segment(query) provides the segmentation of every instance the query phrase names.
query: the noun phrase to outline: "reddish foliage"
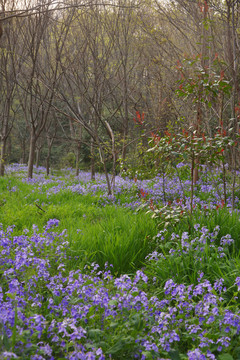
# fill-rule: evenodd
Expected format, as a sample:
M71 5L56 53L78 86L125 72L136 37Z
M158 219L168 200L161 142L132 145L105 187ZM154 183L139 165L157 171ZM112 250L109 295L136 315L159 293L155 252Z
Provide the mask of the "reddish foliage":
M183 67L182 66L179 60L177 60L177 65L176 66L177 70L179 70Z
M208 11L209 7L207 1L205 0L204 2L200 1L198 1L198 5L200 10L203 14L204 11L206 13Z
M143 198L147 196L148 194L146 191L145 193L143 189L140 189L141 198L142 196Z
M158 144L161 138L161 137L156 134L152 132L151 131L151 135L153 139L155 144Z
M143 125L144 115L144 113L140 114L140 112L138 111L136 111L136 118L133 118L133 121L137 124Z
M204 2L204 8L205 12L207 12L209 7L208 8L208 4L206 0Z
M154 210L153 199L150 199L150 209L153 210Z

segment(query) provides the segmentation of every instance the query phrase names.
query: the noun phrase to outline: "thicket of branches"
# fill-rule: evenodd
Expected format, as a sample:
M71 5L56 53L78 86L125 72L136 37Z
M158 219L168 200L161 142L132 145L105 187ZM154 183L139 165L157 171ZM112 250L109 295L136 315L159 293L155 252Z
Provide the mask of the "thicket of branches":
M1 151L0 174L4 176L4 167L7 161L19 161L28 164L28 176L33 177L33 162L45 164L49 173L51 153L58 164L72 152L76 161L76 173L82 163L89 161L94 179L96 162L100 162L106 174L110 192L112 184L108 174L109 170L115 173L118 159L133 159L140 139L144 146L152 132L162 134L170 129L176 132L191 127L212 137L218 127L235 137L239 130L238 118L240 113L239 96L239 55L240 6L238 0L174 0L170 1L150 0L84 0L68 1L26 0L22 1L0 0L0 131Z

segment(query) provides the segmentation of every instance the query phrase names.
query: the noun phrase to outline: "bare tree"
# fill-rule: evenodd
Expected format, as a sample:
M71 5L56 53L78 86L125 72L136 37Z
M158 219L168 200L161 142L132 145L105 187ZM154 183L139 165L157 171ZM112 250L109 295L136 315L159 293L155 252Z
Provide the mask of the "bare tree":
M21 51L19 44L19 36L16 31L16 23L12 20L5 22L4 35L1 31L0 48L0 146L1 150L0 161L0 176L4 175L6 156L6 146L17 112L18 107L15 100L16 86L16 77L19 73L21 68L21 63L16 56L16 52ZM14 1L10 4L5 1L1 1L0 6L1 6L2 14L4 15L6 9L10 6L14 7Z
M25 49L25 57L23 69L21 76L18 82L18 87L19 101L23 110L30 135L30 143L28 165L28 177L32 178L33 174L34 157L37 141L44 129L48 120L54 96L54 92L59 80L59 63L64 40L67 32L64 22L56 31L55 24L55 19L51 19L48 12L49 5L47 2L45 12L37 14L22 20L21 33L23 45Z
M94 176L93 162L95 157L94 152L95 147L99 149L100 158L103 165L108 187L109 194L113 192L107 169L107 162L109 154L109 147L105 137L110 137L109 133L110 121L114 116L116 109L110 107L109 98L111 98L111 90L109 94L109 76L111 76L109 65L109 60L113 47L113 43L112 39L108 38L104 26L104 22L103 11L100 11L98 6L92 5L87 12L77 13L72 24L75 30L75 37L69 36L64 54L64 61L61 61L61 65L64 76L64 86L59 93L59 95L66 105L70 114L76 123L78 123L80 133L82 128L90 135L91 139L92 176Z

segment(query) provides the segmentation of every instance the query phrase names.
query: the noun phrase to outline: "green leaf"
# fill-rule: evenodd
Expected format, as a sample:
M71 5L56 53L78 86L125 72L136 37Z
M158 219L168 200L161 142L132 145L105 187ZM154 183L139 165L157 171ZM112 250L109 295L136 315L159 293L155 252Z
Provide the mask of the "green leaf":
M16 296L16 293L12 294L13 293L6 293L6 296L13 300L15 300Z
M90 309L89 307L88 316L89 317L91 317L94 313L95 315L95 309L93 305Z
M119 323L117 322L112 322L108 325L113 329L114 329L118 327Z
M100 338L101 334L102 336L102 331L99 329L90 329L88 332L88 334L89 338L93 339Z
M239 347L235 349L236 357L237 355L236 360L240 360L240 347Z
M18 317L17 310L17 306L15 306L15 313L14 320L14 324L12 332L12 351L14 351L15 346L16 342L17 330L17 315Z
M11 347L8 336L7 336L5 328L3 326L3 344L6 350L9 351Z
M226 354L219 355L218 359L219 357L219 360L234 360L232 356L230 354L226 353Z
M181 360L180 355L179 357L179 352L176 350L172 350L167 354L170 356L171 360Z
M117 300L110 300L108 304L112 306L117 306L118 303Z
M106 354L115 354L121 350L124 349L124 344L121 339L117 342L111 347L107 350Z

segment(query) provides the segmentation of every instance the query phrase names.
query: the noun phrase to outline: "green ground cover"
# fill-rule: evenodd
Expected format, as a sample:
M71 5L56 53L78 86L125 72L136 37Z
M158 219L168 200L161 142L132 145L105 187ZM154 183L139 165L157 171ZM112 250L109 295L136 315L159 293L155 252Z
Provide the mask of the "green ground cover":
M214 359L225 360L240 359L240 301L239 297L240 283L240 225L238 207L234 211L209 191L210 185L204 190L206 179L197 186L192 215L179 194L175 194L176 182L170 178L167 184L169 196L165 203L161 197L161 184L159 178L140 183L119 179L114 197L106 196L103 178L93 182L87 180L87 175L77 178L68 173L48 178L40 172L33 181L26 180L24 172L18 170L0 179L0 314L0 358L5 359L47 360L58 359L184 359ZM190 203L189 181L187 177L183 182L185 189L185 203Z

